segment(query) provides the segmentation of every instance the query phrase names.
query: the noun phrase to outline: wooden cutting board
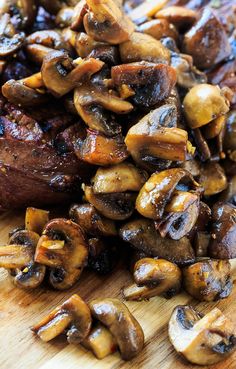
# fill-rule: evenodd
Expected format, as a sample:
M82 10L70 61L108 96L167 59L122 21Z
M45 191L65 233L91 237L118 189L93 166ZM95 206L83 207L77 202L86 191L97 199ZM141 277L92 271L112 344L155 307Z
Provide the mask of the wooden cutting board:
M148 302L132 302L126 303L143 328L145 335L145 348L139 356L130 362L125 362L121 360L119 352L102 360L98 360L89 352L80 346L70 345L66 343L65 337L60 337L49 343L44 343L31 332L29 328L52 309L74 293L78 294L87 301L99 297L121 297L120 289L131 282L131 278L127 270L118 267L111 276L100 277L90 272L84 272L78 284L70 290L65 292L58 292L50 289L45 286L30 292L14 287L7 274L4 270L0 268L0 369L92 369L145 368L168 369L201 368L189 364L176 354L168 339L167 330L167 324L173 308L179 304L191 304L204 313L210 311L213 307L217 306L228 316L236 322L236 285L230 297L216 303L198 303L189 296L183 293L170 300L158 297L152 299ZM8 213L0 216L0 244L7 242L9 230L24 223L24 214ZM222 369L236 369L236 353L220 364L207 368Z

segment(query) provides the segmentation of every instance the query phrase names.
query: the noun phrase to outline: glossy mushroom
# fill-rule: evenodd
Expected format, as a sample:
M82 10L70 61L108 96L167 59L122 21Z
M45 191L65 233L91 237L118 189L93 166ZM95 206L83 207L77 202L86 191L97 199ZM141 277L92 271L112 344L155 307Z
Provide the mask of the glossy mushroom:
M3 14L2 16L0 12L0 57L5 57L13 54L18 51L17 50L21 48L23 44L25 39L25 35L24 32L17 33L12 23L11 24L10 15L8 14Z
M36 233L40 235L41 235L42 232L46 224L49 220L49 211L44 210L31 207L29 207L26 209L25 220L25 226L26 230L35 232Z

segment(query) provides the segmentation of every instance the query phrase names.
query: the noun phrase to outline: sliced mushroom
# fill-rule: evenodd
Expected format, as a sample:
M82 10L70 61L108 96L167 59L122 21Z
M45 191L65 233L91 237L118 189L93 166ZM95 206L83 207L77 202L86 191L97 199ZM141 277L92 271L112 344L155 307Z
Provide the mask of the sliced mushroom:
M204 189L204 195L207 196L211 196L223 191L227 186L227 179L225 173L223 169L219 163L211 162L207 163L206 163L201 166L200 171L199 182Z
M102 67L104 63L98 60L91 58L84 60L80 60L73 69L73 63L69 56L67 52L63 51L54 51L47 54L44 58L42 67L41 72L43 81L45 85L52 94L57 97L60 97L71 91L77 85L83 81L89 78L93 74L99 71Z
M49 48L57 50L61 50L61 49L70 51L70 48L68 44L64 39L59 31L53 30L44 30L40 31L37 31L31 34L26 38L26 42L28 45L35 44L39 44Z
M158 40L165 37L170 37L176 40L177 40L178 36L177 30L175 29L174 25L169 23L166 19L154 19L140 25L138 28L139 32L142 32L151 36Z
M39 240L35 254L35 261L52 268L50 272L50 282L53 287L61 290L69 288L77 282L87 262L88 254L88 246L83 233L79 225L71 221L61 218L57 219L54 219L49 222L44 229L43 233Z
M137 63L132 63L119 65L112 67L111 72L112 79L115 85L119 86L123 84L131 85L135 93L132 100L136 105L147 108L154 106L165 99L170 95L171 91L174 86L176 82L176 75L175 70L171 67L165 64L157 64L145 62L141 62Z
M53 49L39 44L28 44L30 45L26 45L25 47L27 54L27 55L32 62L36 64L41 66L43 62L44 58L48 53L53 51Z
M186 267L183 270L183 281L184 289L192 296L198 300L203 301L214 301L220 299L225 298L229 296L232 290L232 282L230 274L230 264L228 260L208 260L204 261L201 261Z
M34 0L3 0L0 4L0 15L8 13L11 15L11 20L14 25L18 29L23 29L28 27L32 25L35 19L37 11L37 5Z
M212 236L209 246L209 256L214 258L221 259L229 259L236 258L236 207L231 204L224 204L220 203L214 205L212 219L213 217Z
M66 8L62 8L57 14L55 20L56 25L61 28L70 27L72 23L72 21L74 14L74 8L72 7L64 7ZM81 3L81 2L82 1L78 2Z
M88 6L87 5L86 0L80 0L75 6L73 10L73 15L71 21L70 27L73 31L77 31L83 28L83 19L88 10Z
M46 270L45 266L39 264L34 262L34 255L38 240L39 240L39 235L32 231L26 230L19 230L14 232L10 239L10 243L8 246L4 246L0 247L0 266L9 269L10 275L12 276L14 284L18 287L22 288L31 289L38 287L42 282L45 276Z
M159 259L145 258L136 262L134 269L134 278L136 285L132 285L123 289L123 294L126 300L139 300L148 299L152 297L162 295L167 298L169 298L173 296L179 292L181 287L181 271L178 266L164 259Z
M125 192L109 193L95 194L91 186L84 186L85 197L87 201L93 205L102 215L110 219L115 220L124 220L130 217L134 210L136 194Z
M40 235L42 232L46 224L49 220L49 212L45 210L35 208L31 207L29 207L26 209L25 220L25 226L26 230L35 232L36 233Z
M134 25L130 19L126 16L115 0L85 0L89 8L89 12L84 16L84 26L87 34L96 40L106 42L113 44L119 44L129 39L134 30Z
M182 30L188 28L193 25L193 24L197 19L197 14L195 11L182 6L169 6L165 8L158 11L155 15L156 18L160 19L164 19L173 24L179 29Z
M184 237L179 240L178 241L166 238L162 238L156 230L154 224L151 220L145 219L139 219L137 220L131 221L122 226L119 233L121 238L125 241L130 243L133 247L144 252L148 256L156 257L165 259L179 265L184 265L189 263L194 262L195 258L194 252L190 242L188 238Z
M134 32L130 37L128 41L124 42L119 45L120 56L123 63L139 62L144 61L150 62L157 63L169 64L170 60L170 54L169 50L162 45L161 42L155 39L151 36L147 34L137 33L139 32Z
M16 33L15 29L11 22L9 14L3 14L2 17L0 12L0 57L5 57L15 53L18 49L22 47L25 39L25 36L24 32Z
M230 45L228 41L227 35L221 23L215 15L210 7L206 7L202 12L201 16L195 24L185 35L183 44L185 52L193 57L195 65L200 68L207 68L212 67L222 61L228 56L230 55Z
M90 306L91 312L93 317L98 320L107 327L115 338L120 351L122 359L126 360L130 360L137 355L143 349L144 343L144 336L142 328L138 322L123 303L117 299L105 298L107 299L100 299L94 300L90 302Z
M88 131L87 137L83 142L78 144L75 148L75 153L79 159L88 163L96 165L105 166L112 165L120 163L125 160L128 156L127 148L126 148L123 137L121 135L117 135L113 137L107 137L94 131Z
M123 162L119 164L105 168L99 168L96 173L92 181L93 183L93 190L95 194L104 193L113 193L131 191L139 191L147 179L147 173L137 168L132 164Z
M88 336L83 340L81 344L87 349L88 349L93 352L93 353L98 359L102 359L109 355L113 353L117 350L117 344L115 338L105 326L99 323L97 323L91 330Z
M129 12L129 16L133 21L137 22L141 19L154 16L156 12L157 12L165 6L167 2L167 0L155 0L157 1L144 0L137 6Z
M208 84L200 84L193 87L186 95L183 102L184 110L188 123L192 129L195 129L202 126L207 124L216 118L222 115L227 113L229 110L229 102L225 96L222 90L217 86L212 85Z
M169 338L176 351L185 357L189 361L194 364L203 365L209 365L217 363L227 358L236 348L236 340L234 324L217 308L215 308L205 315L205 316L194 309L193 307L185 305L186 306L177 306L172 313L169 323Z
M78 224L84 229L87 234L94 236L116 236L117 232L115 222L109 219L107 219L100 214L98 212L94 206L90 204L81 204L79 205L75 204L70 207L69 213L71 218L74 222Z
M57 307L53 310L46 316L37 324L30 329L39 336L42 341L47 342L51 340L61 334L66 330L67 340L70 343L79 343L84 340L89 333L91 327L92 321L90 310L88 306L78 295L74 294L61 305Z

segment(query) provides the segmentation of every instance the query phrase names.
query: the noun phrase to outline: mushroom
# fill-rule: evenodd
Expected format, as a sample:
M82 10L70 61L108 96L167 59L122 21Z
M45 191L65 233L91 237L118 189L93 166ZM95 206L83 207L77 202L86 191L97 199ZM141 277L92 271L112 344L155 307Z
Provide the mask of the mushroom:
M117 232L115 222L102 216L96 209L93 205L89 204L75 204L71 206L69 211L70 217L73 221L81 226L85 230L86 234L94 236L116 236Z
M88 268L93 270L100 275L104 275L109 273L113 270L119 259L118 251L115 239L99 238L90 238L88 242L89 242L89 249Z
M128 287L124 288L123 293L125 300L139 300L148 299L152 297L163 295L164 297L169 298L173 296L179 292L181 287L181 271L178 266L168 261L163 259L144 258L137 261L134 267L134 272L133 276L136 284L132 285Z
M27 55L32 62L40 66L42 65L44 58L48 53L53 51L53 49L39 44L28 44L30 45L26 45L25 47L27 54Z
M228 202L234 204L232 205L236 205L236 175L235 175L228 181L228 185L227 187L220 195L220 201L224 202Z
M204 260L183 268L183 282L184 288L186 292L198 300L203 301L214 301L220 299L225 298L229 296L232 290L232 282L231 278L230 273L231 266L228 260Z
M76 87L78 84L83 82L93 74L99 71L102 67L104 63L98 60L91 58L84 60L79 60L73 64L72 60L66 51L59 51L55 50L47 54L44 58L41 71L43 81L45 85L52 94L57 97L60 97L66 94ZM74 69L72 65L76 65Z
M105 326L99 323L98 323L94 326L93 326L88 336L83 340L81 344L87 349L93 352L93 353L98 359L102 359L109 355L113 353L117 350L117 344L115 338Z
M75 148L75 153L79 159L88 163L101 166L105 166L112 165L120 163L125 160L128 156L127 148L121 135L117 135L113 137L107 137L95 131L88 131L86 139L78 144Z
M88 13L84 16L83 20L84 26L86 33L97 41L107 42L111 44L119 44L129 39L134 30L134 25L130 19L124 13L115 0L86 0L87 5L89 9Z
M187 305L180 305L175 308L170 318L168 331L169 333L169 338L176 351L185 357L189 361L194 364L203 365L208 365L215 364L227 358L236 348L236 340L234 324L217 308L215 308L205 315L200 313L192 307Z
M130 360L136 356L143 349L144 343L144 336L142 328L138 322L123 303L117 299L108 298L104 299L99 299L91 301L89 305L91 310L92 316L106 326L115 338L123 360Z
M226 130L224 140L224 148L228 151L233 154L236 150L236 109L231 109L227 116L226 123Z
M103 216L113 220L124 220L130 217L134 210L134 205L136 196L134 193L124 192L109 193L95 194L92 186L84 186L85 197L87 201L93 205Z
M35 0L2 0L0 4L0 15L8 13L11 15L11 20L14 25L18 29L23 29L32 26L36 17L37 9L38 8L36 3Z
M48 12L52 14L56 14L62 9L69 6L70 7L75 7L78 1L79 0L55 0L51 1L45 0L39 0L41 6L45 8Z
M170 60L170 53L168 49L163 46L161 42L155 39L151 36L147 34L143 34L138 32L134 32L130 37L130 39L124 42L119 45L120 56L123 63L139 62L144 61L150 62L157 63L169 64Z
M29 289L37 288L42 282L45 276L46 270L45 266L39 264L34 262L34 255L38 240L39 240L39 235L32 231L26 230L19 230L14 232L9 241L9 245L0 247L0 267L5 267L3 268L9 269L9 272L13 279L14 284L18 287L22 288Z
M156 18L160 19L164 19L171 23L179 29L181 30L185 30L187 28L191 27L193 24L197 19L197 14L194 10L181 6L169 6L165 8L158 11L155 15Z
M29 35L26 39L26 43L29 45L33 44L37 44L42 45L49 48L57 50L61 50L61 49L70 51L71 49L68 44L64 39L62 35L59 31L53 30L44 30L40 31L37 31Z
M74 14L74 8L72 7L66 7L59 10L59 11L56 16L55 21L56 25L61 28L70 27L71 25ZM81 2L82 1L78 2L81 3Z
M37 324L30 329L39 336L42 341L47 342L51 340L61 334L66 330L67 340L70 343L79 343L84 340L89 333L91 328L92 320L90 310L87 304L83 301L81 297L76 294L74 294L59 306L54 309Z
M47 266L51 268L50 275L50 282L53 287L60 290L67 289L74 285L79 278L87 262L88 254L88 246L83 233L79 225L69 220L58 218L59 219L54 219L47 223L37 245L35 256L35 261Z
M227 35L222 24L220 22L210 7L206 7L202 12L200 17L190 30L185 34L183 42L184 53L185 52L193 57L194 63L198 68L202 69L212 67L222 61L230 55L231 50Z
M227 179L224 170L219 163L212 162L208 162L201 165L200 172L199 181L200 185L204 188L204 195L207 196L211 196L217 194L221 192L227 188Z
M177 111L175 106L170 104L165 104L147 114L136 124L131 127L127 133L125 141L128 150L135 161L140 165L146 169L149 169L149 166L155 168L155 164L158 168L158 161L161 159L177 161L183 161L186 159L187 151L188 133L184 130L176 127L177 123Z
M225 96L223 91L217 86L212 85L208 84L200 84L193 87L186 95L183 102L184 110L189 125L193 130L207 124L216 118L228 112L229 108L229 102Z
M109 193L113 193L131 191L139 191L147 179L147 173L137 168L131 163L124 162L119 164L105 168L99 168L96 173L92 181L93 185L93 190L95 194Z
M165 64L156 64L143 61L143 62L118 65L111 68L111 74L112 80L115 86L120 86L123 84L131 85L131 86L135 93L132 100L135 104L141 107L149 108L161 102L169 96L176 82L176 74L173 68Z
M149 0L144 0L137 6L129 12L129 16L133 21L138 22L138 21L144 19L142 18L150 17L154 16L156 12L157 12L165 6L167 2L167 0L158 0L154 2Z
M178 37L178 34L176 29L173 24L169 23L166 19L153 19L151 20L146 22L139 25L138 30L140 32L142 32L151 36L158 40L159 40L165 37L170 37L177 41Z
M25 36L24 32L16 33L15 29L11 22L10 15L8 14L3 14L2 16L0 12L0 57L5 57L13 54L19 49L22 47L25 40Z
M49 220L49 212L45 210L35 208L31 207L29 207L26 209L25 220L25 226L26 230L35 232L36 233L40 235L42 232L46 224Z
M230 204L216 203L213 208L213 212L212 217L213 223L211 233L212 237L208 248L209 256L214 258L221 259L229 259L236 258L236 208L234 205Z
M119 233L120 237L126 242L128 242L136 249L143 251L147 256L160 258L165 259L178 265L183 265L188 264L194 262L195 258L194 251L188 238L187 237L183 237L178 241L166 238L162 238L156 230L153 221L143 218L131 221L122 226Z
M83 19L88 10L88 6L87 5L86 0L80 0L75 6L73 10L73 15L71 21L69 25L70 27L73 31L77 31L83 28Z

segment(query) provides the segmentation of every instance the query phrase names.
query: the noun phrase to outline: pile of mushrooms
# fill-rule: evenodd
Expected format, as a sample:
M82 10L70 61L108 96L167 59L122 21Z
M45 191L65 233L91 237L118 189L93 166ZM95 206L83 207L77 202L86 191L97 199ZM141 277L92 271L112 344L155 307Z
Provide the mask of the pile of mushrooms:
M183 1L117 0L69 0L65 1L29 0L3 0L0 7L0 210L27 207L25 226L11 232L8 245L0 246L0 266L7 269L15 285L22 288L37 288L45 279L55 289L64 290L73 286L79 279L84 267L101 274L111 273L119 258L131 271L133 282L122 290L123 299L135 301L145 300L158 296L169 298L184 290L194 299L209 302L228 297L233 289L232 259L236 259L236 55L235 6L228 1L217 3L210 1ZM101 358L119 348L122 358L127 360L138 354L144 344L140 328L121 302L107 299L90 303L90 308L77 296L73 296L33 328L43 340L48 341L66 329L69 342L80 342ZM226 320L217 309L202 317L190 307L177 307L170 321L169 334L174 347L190 361L199 364L216 363L235 348L235 336L229 322L229 330L212 333L214 326ZM49 219L49 212L41 209L53 204L63 206L65 218ZM137 336L129 338L134 347L124 344L123 336L118 334L122 326L129 333L136 332ZM177 332L181 335L184 330L184 344L176 341ZM122 316L122 325L117 327L117 314Z

